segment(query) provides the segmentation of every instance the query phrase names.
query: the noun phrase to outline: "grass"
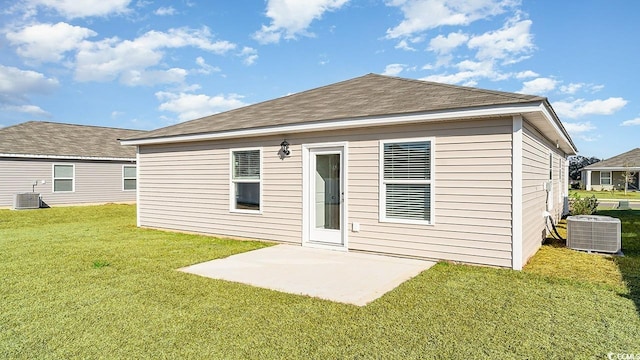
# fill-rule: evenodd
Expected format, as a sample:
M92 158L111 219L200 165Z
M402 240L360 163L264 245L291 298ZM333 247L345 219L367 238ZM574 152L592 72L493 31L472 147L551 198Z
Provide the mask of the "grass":
M623 190L609 191L598 191L576 190L569 190L569 195L578 194L581 198L587 197L594 196L598 199L627 199L634 200L632 199L640 200L640 191L628 191L626 196Z
M187 265L269 245L135 228L135 208L126 204L93 207L56 208L34 211L0 211L0 358L22 359L131 358L172 359L176 358L205 359L338 358L604 358L607 353L640 353L640 267L639 211L617 212L623 219L623 246L627 257L611 259L574 252L550 245L544 247L523 272L500 269L440 263L363 308L302 296L291 295L235 283L207 279L174 270ZM570 263L583 266L575 270Z

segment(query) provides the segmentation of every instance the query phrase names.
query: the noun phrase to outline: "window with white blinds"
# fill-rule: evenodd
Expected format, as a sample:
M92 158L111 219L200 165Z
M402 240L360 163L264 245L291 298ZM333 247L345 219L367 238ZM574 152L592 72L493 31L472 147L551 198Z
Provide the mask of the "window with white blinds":
M232 151L231 160L231 210L235 211L260 212L261 186L261 149L243 149Z
M431 138L421 139L382 141L380 145L381 158L380 215L381 221L393 221L426 224L433 224L433 142Z

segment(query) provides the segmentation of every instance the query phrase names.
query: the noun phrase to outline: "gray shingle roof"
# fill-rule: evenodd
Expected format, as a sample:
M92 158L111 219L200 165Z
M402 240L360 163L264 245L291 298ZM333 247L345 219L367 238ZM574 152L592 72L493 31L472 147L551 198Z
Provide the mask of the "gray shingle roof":
M0 154L12 154L50 156L81 157L108 158L136 158L136 147L122 146L117 140L122 138L142 136L146 131L58 123L34 121L27 122L4 128L0 128Z
M170 126L146 133L143 137L130 139L144 139L217 132L283 125L298 124L340 119L348 119L395 114L407 114L431 111L545 101L543 97L465 87L373 74L369 74L364 76L233 110Z
M636 148L631 150L613 157L601 161L597 163L592 164L583 168L584 169L589 170L605 168L622 168L627 167L636 168L640 168L640 148Z

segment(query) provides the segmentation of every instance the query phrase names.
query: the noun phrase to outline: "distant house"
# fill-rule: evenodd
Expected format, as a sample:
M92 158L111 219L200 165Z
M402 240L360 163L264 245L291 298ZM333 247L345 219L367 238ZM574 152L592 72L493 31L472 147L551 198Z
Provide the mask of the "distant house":
M546 98L370 74L360 77L168 127L123 140L121 144L138 146L138 226L269 240L346 251L362 251L421 258L439 259L520 269L540 246L545 234L545 216L560 217L567 192L567 157L577 150Z
M120 146L118 139L143 135L144 131L33 121L0 129L0 207L12 207L15 193L35 192L41 194L42 201L47 205L79 204L117 202L134 202L136 198L136 153L135 148Z
M629 190L639 190L640 160L640 148L636 148L629 151L599 162L584 167L581 172L581 179L583 179L583 185L586 190L624 190L625 186L625 181L624 176L625 172L635 173L634 179L628 186Z

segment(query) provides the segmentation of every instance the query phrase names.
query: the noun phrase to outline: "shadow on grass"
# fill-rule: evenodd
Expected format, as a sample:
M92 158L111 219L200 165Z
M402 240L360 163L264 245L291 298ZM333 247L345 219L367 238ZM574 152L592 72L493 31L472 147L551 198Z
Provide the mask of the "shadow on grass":
M556 248L562 248L566 247L566 240L560 240L561 239L558 239L554 236L550 235L549 234L545 240L544 239L543 245L547 245ZM557 229L561 236L564 236L565 238L566 239L566 222L563 221L555 225Z
M622 275L624 281L628 289L629 293L624 295L634 302L637 311L640 316L640 210L607 210L603 211L598 211L597 215L602 215L614 217L620 219L621 225L622 250L625 257L616 257L615 260Z

